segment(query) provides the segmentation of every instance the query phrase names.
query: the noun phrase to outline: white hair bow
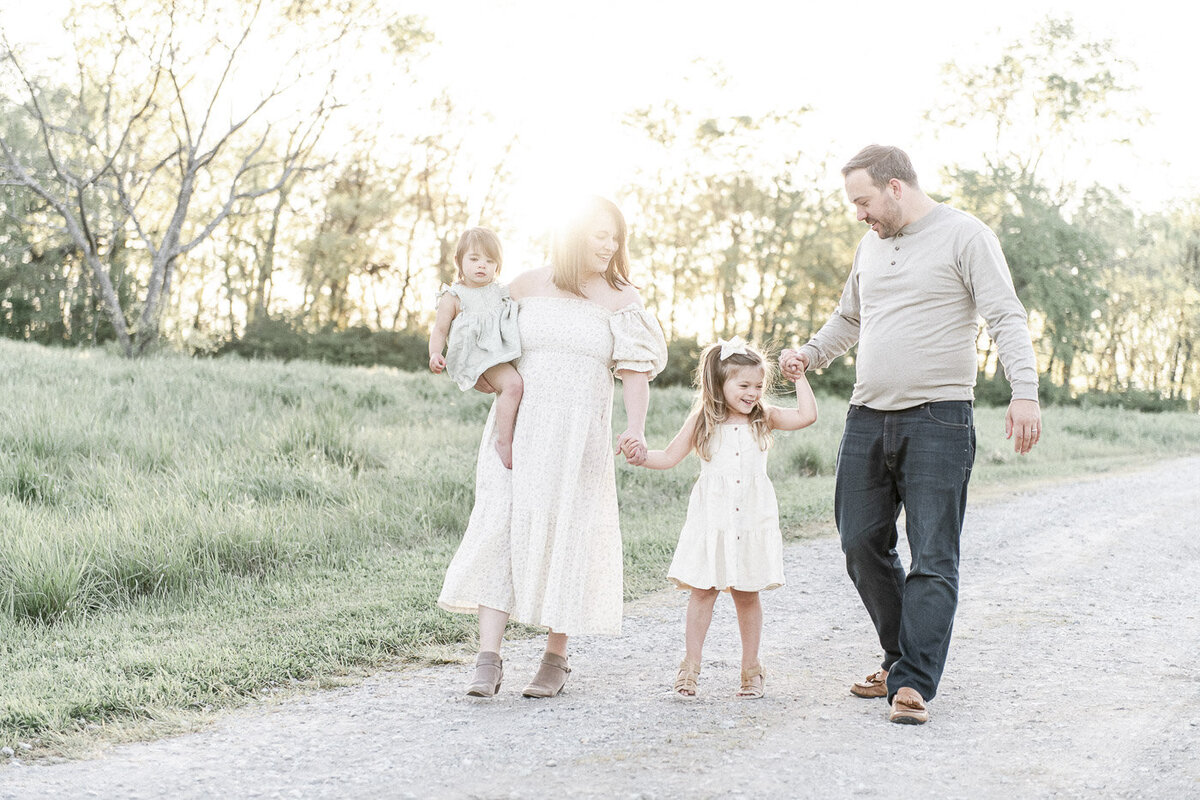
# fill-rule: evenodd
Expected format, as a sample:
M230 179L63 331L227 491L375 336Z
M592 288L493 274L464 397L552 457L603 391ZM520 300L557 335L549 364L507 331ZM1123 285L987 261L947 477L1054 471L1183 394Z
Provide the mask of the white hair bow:
M724 360L734 354L746 355L747 351L747 343L739 336L735 335L731 340L726 340L718 338L717 343L720 348L720 353L719 360Z

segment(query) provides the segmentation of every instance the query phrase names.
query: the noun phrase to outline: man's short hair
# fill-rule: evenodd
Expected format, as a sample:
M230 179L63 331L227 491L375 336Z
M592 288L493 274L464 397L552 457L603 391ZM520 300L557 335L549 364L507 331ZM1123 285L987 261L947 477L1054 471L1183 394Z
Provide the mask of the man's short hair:
M916 174L908 155L898 147L872 144L862 149L848 162L841 169L843 177L858 169L865 169L875 186L882 189L894 178L913 187L919 187Z

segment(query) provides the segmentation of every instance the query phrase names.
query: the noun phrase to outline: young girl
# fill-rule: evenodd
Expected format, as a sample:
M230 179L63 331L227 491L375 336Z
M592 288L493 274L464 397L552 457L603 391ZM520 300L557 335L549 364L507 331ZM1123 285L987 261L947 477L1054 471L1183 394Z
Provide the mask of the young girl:
M516 308L505 285L495 281L502 264L502 251L498 236L486 228L476 227L463 232L454 255L459 281L440 292L436 318L429 342L429 368L436 374L446 370L462 391L473 388L482 376L496 391L496 449L505 468L512 469L512 443L515 421L523 390L522 379L511 362L521 355ZM449 341L445 358L441 353Z
M696 694L702 649L718 594L725 589L733 596L742 644L741 683L738 698L762 698L765 674L757 656L763 623L759 592L783 586L782 545L775 492L766 472L766 454L773 430L797 430L812 424L817 418L816 400L803 375L796 382L797 407L788 410L761 402L772 373L762 353L736 336L731 342L721 341L704 349L697 372L699 395L694 410L665 450L650 451L643 466L655 469L672 468L693 450L702 458L700 474L690 496L687 517L667 576L681 589L690 590L685 629L686 653L675 680L675 692L690 697Z

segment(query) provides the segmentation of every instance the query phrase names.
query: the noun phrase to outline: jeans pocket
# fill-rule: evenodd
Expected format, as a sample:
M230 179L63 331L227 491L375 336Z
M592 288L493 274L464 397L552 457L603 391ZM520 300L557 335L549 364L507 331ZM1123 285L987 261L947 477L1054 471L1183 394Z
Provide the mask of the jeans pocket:
M944 427L962 430L970 429L973 425L973 417L971 407L968 403L953 401L926 404L924 408L924 415L927 420Z

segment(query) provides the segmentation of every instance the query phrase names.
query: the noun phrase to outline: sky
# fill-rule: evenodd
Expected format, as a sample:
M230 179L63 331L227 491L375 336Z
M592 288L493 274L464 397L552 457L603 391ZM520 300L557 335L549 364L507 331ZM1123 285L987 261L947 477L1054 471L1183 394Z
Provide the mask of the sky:
M1118 151L1096 145L1083 153L1087 180L1126 188L1135 206L1163 209L1173 198L1200 196L1200 148L1193 144L1200 114L1194 76L1194 36L1200 25L1200 6L1165 0L1118 3L1107 0L1009 0L1002 3L968 3L961 0L859 1L731 0L391 0L401 12L425 16L438 41L419 66L425 84L448 88L458 107L473 110L480 162L487 165L514 134L520 142L511 158L510 217L531 236L574 194L601 193L620 201L620 188L629 182L638 142L621 120L628 111L669 100L714 114L751 114L809 106L802 146L831 157L825 189L841 189L840 163L870 142L897 144L909 152L925 186L935 190L939 170L983 151L960 137L957 152L922 116L946 90L940 67L950 61L978 65L993 64L1003 46L1026 36L1047 15L1072 17L1081 36L1114 40L1116 52L1138 65L1139 103L1152 113L1151 123L1134 135L1134 147ZM46 26L46 10L66 7L66 0L0 0L0 23L20 38L51 34L58 26ZM696 62L718 66L728 81L722 89L696 77L706 70Z
M947 163L982 151L949 153L921 116L946 91L940 69L945 63L992 64L1003 46L1024 37L1047 15L1070 16L1081 34L1114 41L1116 53L1138 64L1139 102L1153 114L1151 123L1135 134L1134 147L1112 154L1097 145L1087 169L1090 180L1124 186L1141 207L1161 207L1174 197L1200 195L1200 150L1194 143L1200 112L1194 76L1194 36L1200 25L1200 6L1152 0L1132 4L1098 0L1009 0L1003 3L967 3L960 0L914 0L904 3L767 0L660 2L653 0L610 0L604 3L555 0L430 0L409 4L426 15L442 46L426 64L453 86L456 98L493 115L497 129L519 130L522 148L514 162L513 202L531 217L548 216L562 194L576 189L614 195L628 176L630 134L619 122L624 112L669 98L719 113L754 114L809 105L805 138L831 155L830 186L841 187L840 164L865 144L876 142L904 146L927 185ZM696 58L721 65L730 82L720 93L685 76L697 74Z

